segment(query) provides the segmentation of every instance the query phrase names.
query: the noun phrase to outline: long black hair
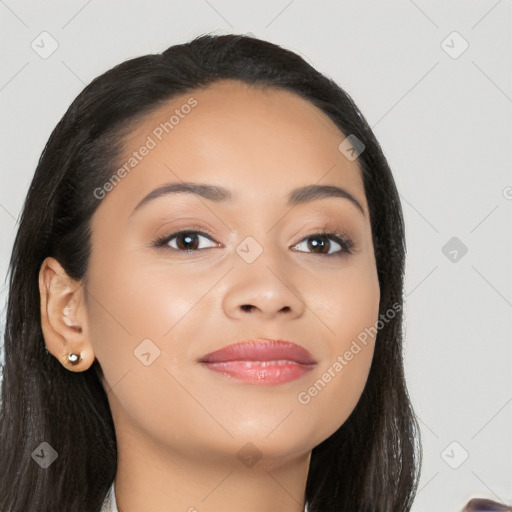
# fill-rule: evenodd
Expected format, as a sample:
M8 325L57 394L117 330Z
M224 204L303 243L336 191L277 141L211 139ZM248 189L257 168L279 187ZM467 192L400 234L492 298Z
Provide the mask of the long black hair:
M402 347L403 278L406 252L404 223L399 196L388 163L369 125L348 94L295 53L270 42L238 34L217 35L203 34L184 44L175 45L158 54L151 54L125 61L97 77L77 96L53 131L41 155L23 207L9 265L9 291L7 304L0 414L0 512L98 512L116 473L117 457L115 430L105 390L101 382L102 370L97 359L86 372L70 372L46 350L41 325L38 273L44 258L55 257L72 279L86 280L90 245L90 219L100 203L93 192L111 177L122 154L124 137L137 125L137 121L176 96L212 85L216 80L231 79L258 86L282 88L301 96L326 113L345 136L355 135L365 146L358 158L367 199L381 296L379 314L386 314L392 307L395 313L378 331L372 363L364 391L351 415L337 431L313 449L306 487L306 500L310 512L404 512L410 510L419 482L422 455L420 432L405 384ZM34 451L45 441L59 454L47 469L35 462Z

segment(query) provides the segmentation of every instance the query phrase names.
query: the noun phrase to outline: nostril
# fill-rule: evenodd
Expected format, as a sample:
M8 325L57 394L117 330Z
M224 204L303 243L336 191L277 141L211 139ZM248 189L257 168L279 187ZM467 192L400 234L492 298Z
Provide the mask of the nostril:
M243 305L241 306L242 310L247 311L249 311L250 312L253 308L255 306L249 305Z

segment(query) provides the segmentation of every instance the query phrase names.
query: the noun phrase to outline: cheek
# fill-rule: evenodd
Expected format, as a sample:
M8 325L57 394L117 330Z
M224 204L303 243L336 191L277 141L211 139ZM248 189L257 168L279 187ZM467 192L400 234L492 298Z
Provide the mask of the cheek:
M124 425L136 424L139 429L158 435L163 439L173 435L168 426L174 424L177 431L186 432L188 418L201 417L200 408L181 383L187 383L187 344L190 339L186 335L194 321L194 305L204 293L204 285L181 276L179 272L170 272L168 268L155 269L126 258L118 258L115 265L103 260L101 268L90 266L89 335L95 354L101 365L105 378L105 386L115 419ZM176 411L180 412L183 425L176 417ZM160 433L155 426L163 426Z
M357 404L365 386L373 357L376 335L376 326L379 316L380 289L375 268L370 265L357 268L352 267L348 272L342 272L329 283L329 293L322 293L313 309L319 320L319 331L322 335L325 346L325 353L320 366L313 377L303 388L297 397L297 402L314 417L322 417L321 431L323 440L336 431L347 419Z
M134 389L136 397L138 389L143 390L148 373L158 365L145 365L150 361L161 362L172 355L173 360L181 360L186 347L181 340L187 341L187 336L181 336L196 302L204 291L198 282L185 277L179 272L170 272L168 268L150 268L147 264L125 257L105 259L99 267L92 259L89 269L88 332L94 352L102 367L108 385L112 387L130 371L130 381L136 376L140 381L140 387ZM180 336L178 343L174 343L172 351L167 350L178 332Z
M147 261L125 258L116 258L115 264L107 261L102 262L101 268L91 265L89 287L91 298L89 306L90 325L95 328L92 339L105 338L108 334L109 344L117 344L121 338L123 345L129 345L133 349L145 338L162 339L172 328L178 322L190 312L204 291L204 286L197 280L192 279L183 272L171 269L163 261L148 265Z
M380 290L376 268L371 261L362 260L331 274L323 287L317 285L316 290L309 292L312 302L312 306L320 325L330 340L328 344L332 350L338 352L349 348L351 340L365 331L368 327L373 326L378 319L380 299Z

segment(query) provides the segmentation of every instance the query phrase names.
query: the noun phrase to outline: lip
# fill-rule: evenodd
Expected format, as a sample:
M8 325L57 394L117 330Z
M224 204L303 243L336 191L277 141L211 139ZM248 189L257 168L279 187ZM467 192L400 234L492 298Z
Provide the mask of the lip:
M313 369L317 363L311 354L301 346L289 341L258 338L258 339L232 344L204 356L198 362L209 369L223 374L229 377L256 384L278 384L297 379Z

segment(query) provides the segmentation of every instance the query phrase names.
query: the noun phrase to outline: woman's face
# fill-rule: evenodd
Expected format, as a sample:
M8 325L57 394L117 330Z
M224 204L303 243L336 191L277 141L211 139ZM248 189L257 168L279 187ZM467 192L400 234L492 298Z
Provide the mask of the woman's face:
M188 460L229 460L246 451L271 461L305 454L337 430L351 414L365 386L376 341L364 331L377 323L380 295L367 204L359 165L338 148L345 137L322 111L292 93L274 89L262 90L234 81L225 81L177 98L143 119L126 140L117 185L105 185L106 193L92 219L92 244L87 283L87 337L102 369L118 437L142 444L151 444ZM308 350L317 363L296 379L274 383L253 383L213 370L199 362L206 355L232 343L260 338L292 341ZM169 184L199 183L228 190L230 199L189 193L161 194L138 205L152 191ZM293 190L309 186L339 187L355 198L363 211L348 197L320 194L305 201L289 202ZM317 235L322 232L337 233L352 240L351 252L338 240ZM180 229L189 232L171 238Z

